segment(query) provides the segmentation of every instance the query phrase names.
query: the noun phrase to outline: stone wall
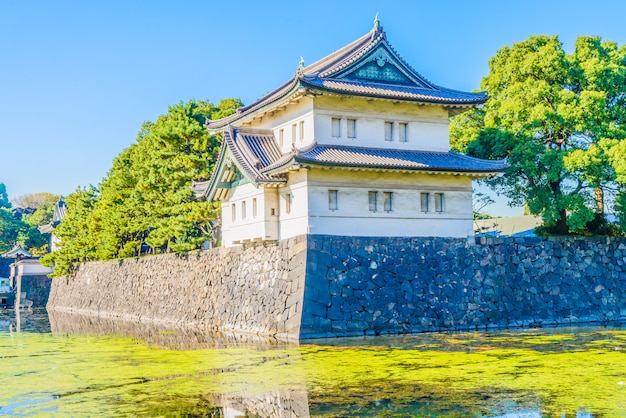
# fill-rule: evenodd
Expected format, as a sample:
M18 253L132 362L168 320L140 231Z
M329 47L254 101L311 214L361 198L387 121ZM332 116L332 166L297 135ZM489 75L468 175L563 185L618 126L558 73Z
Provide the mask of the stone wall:
M21 276L21 292L25 292L25 298L33 302L33 307L45 307L47 303L50 292L51 284L52 279L51 279L44 275L29 275L25 276Z
M9 278L11 273L10 265L16 260L13 259L0 257L0 278Z
M73 278L54 279L48 308L52 310L121 318L144 322L151 321L273 336L280 339L308 338L449 330L464 330L626 321L626 239L590 238L384 238L312 235L242 248L222 248L179 255L164 255L128 260L82 264Z
M626 240L601 238L480 238L474 239L426 238L374 238L309 236L306 286L301 331L302 338L372 334L530 326L548 326L577 323L601 323L626 320Z
M271 335L281 338L297 338L301 316L306 256L306 237L300 237L283 241L277 244L268 243L246 248L222 248L179 255L174 254L115 261L86 263L79 267L74 277L54 279L48 305L48 310L114 317L144 322L148 321L190 325L221 330Z

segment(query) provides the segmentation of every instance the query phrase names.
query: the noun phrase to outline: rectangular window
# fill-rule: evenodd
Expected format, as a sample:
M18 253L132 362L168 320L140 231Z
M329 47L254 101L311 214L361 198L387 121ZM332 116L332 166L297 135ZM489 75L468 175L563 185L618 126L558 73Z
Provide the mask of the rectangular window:
M436 193L434 194L435 202L435 212L436 212L440 213L444 211L444 194L442 193Z
M289 214L290 214L291 211L292 195L288 193L288 194L285 195L285 204L286 213Z
M338 210L338 191L336 190L328 190L328 198L329 210Z
M422 192L420 195L421 211L425 213L429 212L429 193Z
M231 207L231 219L233 223L236 221L236 205L233 203Z
M385 136L385 141L393 141L393 122L385 122L384 126L385 130L384 134Z
M297 124L292 124L292 136L291 141L292 139L292 144L295 144L297 135Z
M304 121L300 121L299 124L299 140L302 141L304 140Z
M332 118L332 137L337 138L341 137L341 120L338 118Z
M383 192L383 206L385 211L390 213L393 209L393 192Z
M242 216L242 220L245 220L246 218L246 201L242 201L241 210Z
M284 129L280 129L279 132L279 144L281 148L283 147L284 143Z
M408 140L408 124L406 123L400 123L398 124L399 136L399 142L407 142Z
M252 213L253 218L256 218L257 216L257 199L255 198L253 198L252 203L252 207L253 215Z
M347 119L347 137L352 139L356 138L356 120L354 119Z
M376 191L370 191L368 192L369 202L369 210L373 212L377 212L377 200L378 192Z
M276 216L276 210L275 208L271 208L270 211L270 215L272 216Z

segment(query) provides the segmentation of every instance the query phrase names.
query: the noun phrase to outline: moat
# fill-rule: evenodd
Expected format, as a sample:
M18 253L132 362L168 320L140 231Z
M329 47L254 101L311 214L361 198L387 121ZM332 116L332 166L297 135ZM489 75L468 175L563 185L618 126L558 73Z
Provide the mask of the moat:
M347 416L614 417L626 415L626 329L595 327L536 329L490 332L428 333L402 336L317 340L298 345L283 343L266 338L231 334L216 335L197 329L171 328L55 313L49 316L45 310L22 312L18 321L13 310L0 311L0 357L2 362L0 415L25 416L211 416L219 417L256 416Z

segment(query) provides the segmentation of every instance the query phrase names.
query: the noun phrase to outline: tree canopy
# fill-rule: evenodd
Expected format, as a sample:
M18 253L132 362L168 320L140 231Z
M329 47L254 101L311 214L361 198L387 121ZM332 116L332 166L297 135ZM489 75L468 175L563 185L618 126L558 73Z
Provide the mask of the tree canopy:
M578 38L573 53L566 53L557 36L534 36L522 42L500 49L489 63L490 72L482 81L481 88L487 90L490 97L484 106L456 117L451 124L452 148L480 158L498 159L506 158L509 166L503 175L486 181L493 189L509 198L511 205L528 205L530 213L542 216L546 231L557 234L580 233L608 233L605 217L607 199L615 203L614 208L624 219L626 176L625 150L626 126L626 47L594 37L582 36Z
M218 208L215 203L194 200L191 181L209 178L219 150L220 141L203 126L206 118L222 117L231 113L243 104L237 99L225 99L216 106L206 101L190 101L174 105L154 122L144 122L135 143L115 157L110 170L99 186L80 189L65 199L67 206L66 216L54 233L61 238L60 249L44 258L45 263L55 265L55 275L69 274L76 262L130 257L163 252L180 252L199 248L212 235L212 222L216 217Z
M37 226L49 223L52 218L55 204L59 197L46 192L29 195L25 195L20 198L17 210L13 206L9 200L5 185L0 182L0 253L8 251L16 245L20 245L35 255L41 255L46 253L48 249L48 237L40 233Z

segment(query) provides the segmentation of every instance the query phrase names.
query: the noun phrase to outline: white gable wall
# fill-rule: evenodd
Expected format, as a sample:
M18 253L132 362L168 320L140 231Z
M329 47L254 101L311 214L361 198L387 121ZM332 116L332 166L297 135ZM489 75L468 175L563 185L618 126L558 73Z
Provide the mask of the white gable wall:
M380 100L371 100L355 97L339 97L324 96L316 98L315 104L315 141L320 144L333 144L379 148L401 149L449 152L448 112L441 107L420 105L413 103L395 102ZM392 141L385 141L385 121L394 123L395 136ZM341 137L335 138L332 134L332 118L341 118ZM347 119L352 119L356 121L356 138L347 138ZM398 132L401 123L408 124L408 136L406 142L400 142Z

